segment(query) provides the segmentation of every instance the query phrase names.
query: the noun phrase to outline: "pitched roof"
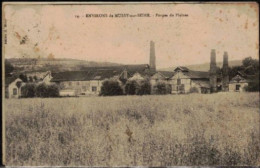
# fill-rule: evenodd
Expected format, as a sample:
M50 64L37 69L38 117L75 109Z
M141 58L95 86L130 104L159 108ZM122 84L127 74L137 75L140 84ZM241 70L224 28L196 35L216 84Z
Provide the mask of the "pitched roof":
M186 67L182 66L177 66L179 67L175 68L174 72L175 71L179 69L182 71L188 71L190 70Z
M199 71L193 71L189 70L188 72L183 72L184 74L188 76L192 79L196 79L201 78L199 79L204 78L209 78L209 72Z
M137 73L141 73L145 72L145 70L150 68L148 64L139 64L137 65L123 65L122 67L123 69L127 69L128 72L133 75L134 73L139 72Z
M242 71L237 71L236 75L231 78L231 80L234 79L238 80L239 77L244 80L244 81L249 82L253 80L254 80L254 79L259 77L258 74L253 75L249 75Z
M247 74L243 73L245 72L239 71L236 73L245 78L246 76L247 78Z
M238 74L239 75L237 75L230 80L230 83L247 83L248 82L245 78Z
M82 71L90 71L94 70L92 71L103 70L119 70L124 71L122 70L127 69L127 71L133 75L134 73L139 72L146 71L144 70L149 69L149 65L147 64L136 64L130 65L130 64L128 65L121 65L115 66L99 67L84 67Z
M181 70L184 75L188 76L192 79L202 79L209 78L209 72L201 71L196 71L190 70L186 67L180 66L176 68L175 69L174 71L176 74L177 70Z
M173 76L174 74L174 72L172 71L157 71L167 78L169 78Z
M113 77L117 75L120 75L121 71L115 70L93 70L89 71L68 71L56 73L53 73L52 76L51 82L66 81L80 81L97 80L102 80L104 79Z
M144 70L149 69L149 65L147 64L142 64L140 65L124 65L120 66L102 67L90 67L84 68L84 71L68 71L56 73L52 73L52 77L51 82L66 81L78 81L97 80L102 80L110 78L121 75L124 69L125 70L126 69L129 74L132 75L137 72L141 74L145 74L147 72Z
M20 77L14 76L10 77L6 77L5 80L5 86L7 86L13 82L18 78Z

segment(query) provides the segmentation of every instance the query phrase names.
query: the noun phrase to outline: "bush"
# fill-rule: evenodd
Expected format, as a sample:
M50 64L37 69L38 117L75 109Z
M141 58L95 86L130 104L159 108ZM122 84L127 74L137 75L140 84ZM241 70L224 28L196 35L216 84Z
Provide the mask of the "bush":
M123 90L120 85L118 81L112 80L107 80L103 82L102 85L100 95L103 96L108 96L123 95Z
M21 93L22 97L26 98L33 97L58 97L59 95L59 87L55 84L47 85L43 83L39 84L40 85L36 85L33 83L28 83L21 88Z
M59 87L55 84L50 84L52 85L48 85L47 88L48 93L48 97L58 97L59 95Z
M23 82L28 82L27 76L24 74L20 74L19 77Z
M21 89L21 96L25 98L34 97L35 97L36 89L36 85L32 83L28 83L24 85Z
M140 81L140 85L137 90L137 95L150 95L151 93L151 85L149 81L147 80L142 80L144 81Z
M199 93L199 92L198 88L194 87L191 87L190 89L190 93Z
M14 67L13 66L9 61L5 59L5 73L6 75L10 74L14 71Z
M173 87L169 84L166 84L166 92L167 94L171 94L172 88Z
M245 87L245 90L249 92L258 92L259 90L259 74L258 74L254 76L252 80L251 78L251 82L248 83L248 86Z
M29 82L33 82L33 79L30 75L29 78L28 82L29 80Z
M59 89L57 85L55 84L47 85L44 83L42 83L36 86L36 90L35 95L38 97L58 97L59 95Z
M44 83L42 83L36 86L36 96L39 97L48 97L48 86Z
M149 81L147 80L142 80L138 81L134 80L130 80L126 82L125 87L125 93L128 95L147 95L151 94L151 85Z
M125 87L125 93L128 95L135 95L137 92L140 86L139 85L135 80L130 80L126 82Z
M164 82L159 82L155 84L153 88L155 94L170 94L171 92L171 85L168 84Z

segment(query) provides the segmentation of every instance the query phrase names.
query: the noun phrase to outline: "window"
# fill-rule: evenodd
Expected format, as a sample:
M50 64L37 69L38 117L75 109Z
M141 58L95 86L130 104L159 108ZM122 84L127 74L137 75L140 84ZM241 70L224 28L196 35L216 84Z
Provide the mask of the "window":
M79 81L78 80L77 85L80 85Z
M63 82L60 83L60 88L63 89L66 87L65 83Z
M92 86L92 92L96 92L97 91L97 87L96 86Z
M183 93L185 88L184 89L184 84L180 84L182 85L177 86L177 91L181 92L182 93Z
M177 79L177 85L181 85L181 79Z
M70 87L72 84L72 82L67 83L69 84Z
M239 91L240 89L240 85L236 85L236 91Z
M17 88L13 88L13 95L17 95Z
M177 91L177 87L179 86L173 85L172 85L171 89L172 87L172 91Z
M86 86L82 86L83 91L86 92Z

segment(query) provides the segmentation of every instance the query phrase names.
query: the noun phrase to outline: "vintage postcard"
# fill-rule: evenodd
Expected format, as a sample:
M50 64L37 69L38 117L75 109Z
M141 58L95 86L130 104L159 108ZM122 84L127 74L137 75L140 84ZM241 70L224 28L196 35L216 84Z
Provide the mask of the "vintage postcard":
M5 166L41 166L128 167L143 166L148 167L173 166L260 166L259 71L259 5L255 2L225 2L203 3L149 2L106 3L64 2L4 2L2 6L2 88L3 158Z

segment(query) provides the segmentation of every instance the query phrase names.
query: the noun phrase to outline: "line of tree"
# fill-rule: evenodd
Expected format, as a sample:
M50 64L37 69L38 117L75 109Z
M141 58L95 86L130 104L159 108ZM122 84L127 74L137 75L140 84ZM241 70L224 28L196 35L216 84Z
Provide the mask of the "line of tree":
M249 84L248 85L245 89L247 90L245 91L253 92L258 91L259 93L259 60L251 58L252 57L247 57L249 58L245 58L242 63L243 63L243 66L241 66L245 69L243 69L244 73L248 75Z
M11 76L11 74L14 70L14 68L12 64L7 60L5 58L5 76L7 77Z
M238 66L229 67L229 78L230 80L237 75L238 72L243 72L248 77L246 77L249 82L247 87L246 88L245 87L246 91L252 92L259 91L259 60L255 59L252 58L252 57L248 57L242 60L242 65ZM221 67L219 71L218 72L220 76L222 73L222 68Z
M123 90L121 85L120 87L120 83L118 81L114 80L105 80L102 84L100 95L103 96L108 96L123 95Z
M157 82L153 87L153 94L163 95L164 94L171 94L171 89L172 91L171 85L161 81L162 82Z
M151 86L150 81L145 79L146 80L131 80L127 81L124 85L123 83L116 80L113 80L112 79L104 81L101 87L101 91L100 95L102 96L106 96L125 95L138 95L163 94L170 94L171 92L171 86L168 84L164 82L158 82L153 86Z
M125 87L125 94L128 95L147 95L151 94L151 85L149 81L147 80L137 80L139 81L134 80L130 80L126 82Z
M55 84L46 85L45 83L38 84L32 83L26 83L21 89L21 97L25 98L40 97L59 97L59 87Z

